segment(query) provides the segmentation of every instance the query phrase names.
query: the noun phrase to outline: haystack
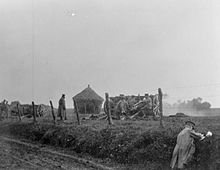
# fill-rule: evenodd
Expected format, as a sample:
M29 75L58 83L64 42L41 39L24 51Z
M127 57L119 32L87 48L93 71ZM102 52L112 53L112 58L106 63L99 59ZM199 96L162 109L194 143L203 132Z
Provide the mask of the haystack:
M104 100L102 97L100 97L88 84L88 87L81 92L72 98L76 101L78 108L79 112L85 114L96 114L100 113L102 104Z

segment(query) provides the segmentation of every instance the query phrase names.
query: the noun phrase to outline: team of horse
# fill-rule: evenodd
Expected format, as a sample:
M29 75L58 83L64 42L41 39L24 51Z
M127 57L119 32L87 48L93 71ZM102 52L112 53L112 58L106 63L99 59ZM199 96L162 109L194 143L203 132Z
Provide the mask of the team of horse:
M22 118L27 117L32 117L33 115L33 110L35 111L37 117L41 117L45 115L48 112L49 108L49 107L42 104L38 105L34 105L34 109L33 108L33 106L28 104L20 104L20 102L18 101L14 101L9 104L8 101L4 100L0 103L0 119L6 119L10 117L17 117L19 114Z

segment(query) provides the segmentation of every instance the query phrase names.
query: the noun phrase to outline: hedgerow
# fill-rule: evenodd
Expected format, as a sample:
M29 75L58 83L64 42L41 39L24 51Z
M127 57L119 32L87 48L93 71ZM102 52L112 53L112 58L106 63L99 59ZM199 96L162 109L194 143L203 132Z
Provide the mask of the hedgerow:
M23 124L19 123L9 127L11 134L15 135L36 141L42 142L40 143L67 148L78 153L86 153L97 158L107 158L119 163L130 164L135 164L149 162L153 162L159 165L163 164L169 165L173 150L175 146L177 134L181 131L182 126L174 126L171 124L163 129L156 128L147 130L140 133L136 129L129 126L108 126L102 129L98 130L86 125L58 126L43 124ZM219 143L218 137L214 136L201 141L196 141L196 148L195 158L192 163L192 167L199 167L201 170L204 166L207 169L213 166L215 160L219 159L219 149L216 149Z

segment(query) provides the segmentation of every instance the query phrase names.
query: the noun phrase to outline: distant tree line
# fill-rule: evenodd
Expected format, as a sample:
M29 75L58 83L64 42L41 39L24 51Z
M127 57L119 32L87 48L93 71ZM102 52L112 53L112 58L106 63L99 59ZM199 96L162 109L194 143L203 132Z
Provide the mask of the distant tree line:
M196 98L194 98L191 100L184 101L178 100L176 103L172 104L165 103L164 106L164 107L169 108L185 109L191 109L199 111L202 110L206 110L210 109L211 105L209 102L205 101L204 102L201 100L204 100L200 97Z

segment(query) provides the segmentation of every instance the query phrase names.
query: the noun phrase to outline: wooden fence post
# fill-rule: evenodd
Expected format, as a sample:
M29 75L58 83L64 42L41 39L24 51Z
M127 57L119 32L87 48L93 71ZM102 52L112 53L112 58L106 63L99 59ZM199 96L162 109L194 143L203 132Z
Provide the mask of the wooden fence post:
M21 120L21 116L19 108L19 104L17 102L17 108L19 119L20 122Z
M141 101L141 98L139 93L138 96L138 102Z
M106 109L107 113L106 113L108 118L108 122L110 126L111 125L113 124L111 116L111 112L109 98L109 94L107 93L105 93L106 103L105 102L106 106Z
M76 102L73 97L73 102L76 114L77 118L78 125L82 124L80 122L80 120L78 111L78 107Z
M54 123L55 125L56 123L56 117L55 117L53 105L51 100L50 99L50 103L52 115Z
M23 116L25 112L25 111L24 107L23 105L22 110Z
M36 122L36 118L35 105L33 101L32 102L33 114L33 121Z
M159 88L158 91L159 105L160 120L160 126L162 129L163 125L163 107L162 100L163 96L161 88Z

